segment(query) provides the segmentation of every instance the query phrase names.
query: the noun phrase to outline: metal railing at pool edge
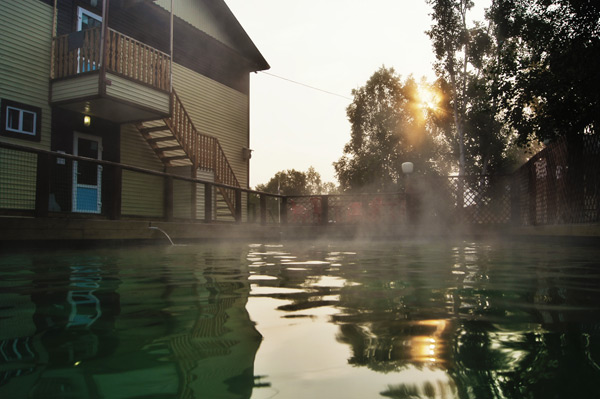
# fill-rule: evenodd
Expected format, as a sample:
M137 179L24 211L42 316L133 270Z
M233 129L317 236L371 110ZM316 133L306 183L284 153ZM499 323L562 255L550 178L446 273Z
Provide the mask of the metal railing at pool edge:
M393 224L401 224L414 223L417 210L415 195L408 195L404 192L293 196L274 194L220 184L215 182L172 174L105 160L100 160L1 142L0 148L25 153L35 154L36 158L35 165L28 165L31 170L35 169L35 181L35 199L29 202L36 205L22 209L4 208L0 194L0 209L3 214L10 214L16 211L38 217L54 216L56 212L50 208L56 176L52 176L57 163L82 162L104 167L102 177L105 181L102 190L108 201L102 204L102 212L87 217L102 217L114 220L125 218L173 221L202 221L208 223L218 222L215 187L235 191L235 207L232 221L242 223L243 207L242 195L246 193L248 207L247 222L258 222L264 226L270 223L281 224L304 224L321 225L366 222ZM136 214L122 214L123 171L133 172L162 179L164 187L162 198L163 208L159 215L153 217ZM188 205L190 216L182 218L175 215L176 182L187 182L193 184ZM196 185L204 185L203 218L196 216L198 204ZM7 171L9 162L0 163L0 184ZM251 202L258 206L258 221L250 208ZM62 184L68 189L73 189L67 178ZM61 212L74 216L74 211L66 210ZM139 199L143 201L143 192ZM5 189L12 189L4 184Z
M35 154L36 158L35 164L31 167L35 169L35 199L31 201L36 205L32 207L5 207L2 203L2 196L0 196L0 209L4 215L17 214L23 214L38 217L45 217L52 216L52 211L49 207L51 196L52 173L53 167L57 162L76 161L101 166L109 171L111 186L111 203L101 215L112 220L118 220L124 216L136 218L142 215L121 215L121 205L122 175L123 171L129 171L157 177L164 179L164 208L161 220L172 221L176 219L174 215L174 182L177 181L203 185L206 193L214 193L215 188L222 188L235 191L235 212L232 218L239 224L242 220L242 193L255 194L260 196L262 203L268 198L282 199L281 203L285 205L285 198L280 195L265 193L204 180L167 173L105 160L101 160L28 147L4 142L0 142L0 149L10 150L22 153ZM192 210L192 218L183 218L184 220L203 221L208 223L217 222L214 212L215 208L215 200L214 195L204 195L204 218L198 219ZM6 166L9 162L4 161L0 166L0 186L8 169ZM190 195L190 209L195 210L197 205L195 195ZM18 178L19 171L14 167L15 176L14 181ZM260 219L266 221L266 215ZM11 189L5 185L4 189ZM281 212L285 215L285 209ZM3 154L4 159L8 156ZM5 181L11 180L7 177ZM104 172L103 177L108 173Z
M208 223L222 222L217 215L216 188L222 188L235 192L235 209L231 221L238 223L243 222L243 194L247 195L248 208L246 221L266 225L272 223L278 224L299 223L294 213L297 209L293 203L303 196L288 196L235 187L201 179L182 176L106 160L101 160L29 147L0 141L0 150L4 150L0 164L0 186L3 191L0 195L0 214L45 217L64 216L73 217L103 218L112 220L129 219L140 219L172 221L198 221ZM68 205L58 210L52 209L51 203L56 202L55 196L59 183L67 190L73 190L71 174L74 162L85 163L102 167L102 194L107 201L102 201L102 211L96 213L76 212ZM162 179L164 190L162 197L163 208L159 216L147 216L122 212L123 171L137 173ZM177 182L186 182L191 184L204 186L204 201L197 199L196 194L190 194L188 206L190 211L190 217L178 218L174 212ZM316 224L334 223L340 221L331 219L329 203L334 199L347 198L364 203L369 194L341 194L339 195L312 195L305 198L318 199L319 205L319 217ZM19 191L19 181L29 181L33 189ZM62 173L63 182L56 181L61 177L56 173L57 165L62 165L67 171ZM6 206L6 198L12 198L18 204L30 204L23 206ZM250 207L251 203L256 203L258 210L258 218L252 214ZM204 209L203 215L195 215L200 200ZM144 193L139 193L139 201L144 202ZM395 196L404 194L385 194ZM29 154L34 156L23 156Z
M247 222L257 222L261 224L311 224L352 223L361 221L385 223L409 223L420 207L442 221L443 212L434 209L418 195L407 195L403 192L391 193L290 196L267 193L143 168L110 161L93 159L3 142L0 142L0 207L0 215L55 216L56 212L50 206L53 169L59 161L64 163L76 161L92 163L103 167L107 185L102 188L111 194L103 205L102 213L98 215L84 215L88 217L101 217L115 220L123 218L158 220L199 221L213 223L222 221L217 214L218 205L215 195L204 195L204 202L191 194L188 203L189 217L180 217L175 210L177 201L181 201L181 195L175 186L181 182L204 186L204 193L214 193L217 186L235 192L235 212L229 219L238 223L243 222L243 194L247 195ZM418 181L441 189L444 181L447 187L432 197L453 213L444 223L464 222L468 223L530 225L540 223L533 216L541 210L556 212L556 203L544 199L551 194L547 186L542 193L538 185L554 175L552 171L547 171L538 176L529 172L529 182L522 183L525 165L515 174L504 176L463 176L437 177L433 179L411 179L414 184ZM163 209L155 216L122 213L123 171L155 177L162 180L164 194L155 190L163 205ZM592 206L595 215L600 215L598 179L586 179L587 191L594 194ZM539 159L546 156L547 151L537 154L528 164L539 163ZM596 216L582 220L587 223L599 220ZM22 194L28 200L21 199L18 187L24 187ZM75 216L72 211L66 209L63 213ZM11 206L5 206L7 199L14 202ZM386 198L395 198L395 206L393 201L386 201ZM195 214L203 207L203 214ZM377 213L386 208L388 213ZM463 190L464 196L456 195ZM572 218L571 222L581 222ZM10 151L15 152L11 159ZM27 157L21 154L34 154ZM19 208L22 202L27 205Z

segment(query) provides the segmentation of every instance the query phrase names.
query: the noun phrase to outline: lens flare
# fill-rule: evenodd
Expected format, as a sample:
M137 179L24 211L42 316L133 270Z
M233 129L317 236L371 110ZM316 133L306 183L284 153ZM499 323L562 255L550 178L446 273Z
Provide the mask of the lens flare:
M429 111L436 112L439 108L441 100L439 92L430 86L424 85L419 85L418 91L418 95L420 106L425 113Z

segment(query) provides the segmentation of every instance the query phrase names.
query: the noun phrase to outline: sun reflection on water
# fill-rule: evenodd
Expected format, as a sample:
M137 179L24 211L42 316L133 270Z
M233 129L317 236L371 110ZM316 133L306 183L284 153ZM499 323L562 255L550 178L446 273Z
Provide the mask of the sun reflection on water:
M442 335L446 328L447 324L447 320L423 320L414 322L417 326L423 326L432 327L436 329L429 335L419 335L411 337L408 337L407 342L411 349L410 352L411 360L415 362L424 362L434 364L443 362L441 356L447 349L445 348L446 342L442 339Z

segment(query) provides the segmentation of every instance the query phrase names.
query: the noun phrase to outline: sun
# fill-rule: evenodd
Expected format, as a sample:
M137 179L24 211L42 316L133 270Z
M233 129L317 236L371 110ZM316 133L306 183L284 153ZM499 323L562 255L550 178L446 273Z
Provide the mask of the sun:
M422 110L425 116L430 112L438 112L440 108L441 96L438 91L429 85L425 84L419 84L417 94L419 106Z

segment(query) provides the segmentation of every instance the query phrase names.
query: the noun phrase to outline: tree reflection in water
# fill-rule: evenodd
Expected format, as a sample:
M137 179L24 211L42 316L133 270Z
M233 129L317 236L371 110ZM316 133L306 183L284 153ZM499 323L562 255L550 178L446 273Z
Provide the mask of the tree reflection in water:
M293 261L298 264L311 259L328 260L331 266L307 267L305 272L288 273L288 264L271 259L271 272L277 270L280 287L303 288L304 292L286 296L292 303L279 309L290 312L322 306L335 307L339 312L331 316L331 321L339 326L337 341L352 348L348 364L390 374L413 373L414 381L391 384L380 392L380 396L394 398L600 398L599 336L600 331L600 273L593 248L510 243L445 245L415 244L393 245L371 243L365 246L353 245L355 254L333 251L334 246L306 253ZM337 287L315 286L316 277L325 274L345 283Z
M600 272L597 248L512 242L508 244L342 243L328 244L300 243L275 248L257 245L222 248L201 246L75 252L0 257L0 398L64 398L110 398L162 397L172 399L269 397L280 392L282 397L335 397L322 393L328 390L338 397L357 397L356 388L369 394L358 397L418 398L600 398L600 366ZM260 324L247 312L251 302L265 303L266 324ZM266 363L260 352L266 347L274 349L271 353L276 366ZM304 395L309 386L316 395Z

